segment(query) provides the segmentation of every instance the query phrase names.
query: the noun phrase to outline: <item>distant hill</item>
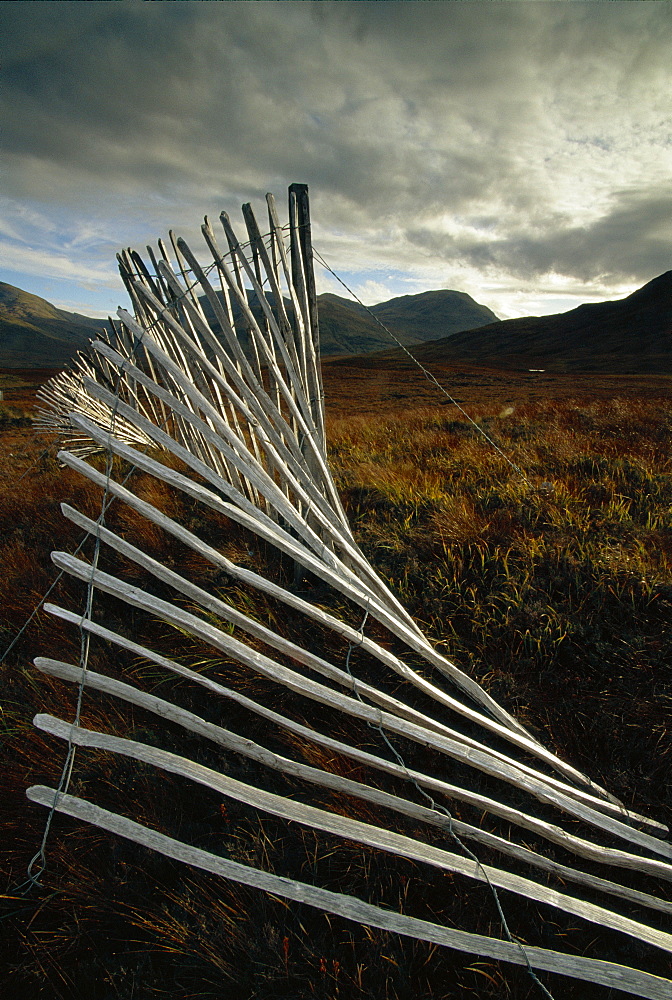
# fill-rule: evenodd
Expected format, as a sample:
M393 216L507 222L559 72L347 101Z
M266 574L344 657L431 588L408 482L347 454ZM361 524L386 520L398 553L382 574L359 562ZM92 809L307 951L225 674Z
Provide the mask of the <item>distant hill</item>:
M486 324L497 318L493 312L464 293L447 290L438 290L393 299L367 308L354 301L345 299L332 293L325 293L318 296L321 351L323 356L362 354L386 349L393 345L392 339L378 323L377 319L390 329L403 344L408 346ZM215 327L215 317L205 297L201 301L207 320ZM254 295L250 292L249 299L253 313L259 319L262 313ZM285 308L290 314L292 305L285 299Z
M318 297L321 351L324 356L360 354L388 348L392 341L363 307L335 295L325 294ZM212 308L206 297L202 296L199 300L209 323L216 333L219 326ZM263 313L253 292L248 292L248 300L253 313L258 321L262 321ZM249 346L248 337L243 332L240 338L243 348L247 353ZM237 323L241 313L240 309L235 302L233 306L234 318ZM291 315L292 306L290 300L284 299L286 312ZM404 338L403 343L417 343L413 338ZM269 294L269 299L273 305L273 295Z
M63 367L78 350L86 347L89 340L105 327L104 321L58 309L46 300L6 283L0 282L0 367L26 369Z
M413 353L422 361L449 362L468 361L485 363L498 367L544 368L549 371L597 371L630 374L646 374L672 371L672 270L654 279L624 299L580 306L566 313L501 321L415 348Z
M376 320L388 327L405 346L450 336L467 329L473 329L497 320L496 315L488 308L478 303L465 293L444 289L397 297L367 308L328 292L318 296L321 338L323 355L366 353L391 347L391 339Z
M387 349L394 344L375 317L387 326L404 345L410 345L451 335L459 331L480 326L496 319L496 315L464 293L447 290L438 290L393 299L368 308L330 293L318 296L322 354L326 356L360 354ZM23 369L62 367L100 331L105 328L105 322L60 310L45 300L6 283L0 283L0 367ZM214 315L206 299L201 300L207 319L216 327ZM251 307L259 319L262 314L254 295L250 293ZM286 302L288 312L292 307Z
M419 342L433 341L453 336L463 331L478 328L499 320L496 314L485 306L478 303L466 293L443 289L398 297L371 307L373 314L394 332L400 331Z
M505 368L543 368L549 371L595 371L637 374L672 372L672 271L665 272L622 300L582 305L566 313L493 322L496 315L466 294L449 290L437 290L394 298L368 308L329 292L318 297L323 356L370 354L392 357L397 353L376 319L385 324L405 346L413 346L415 356L426 362L478 362ZM0 281L0 368L28 369L62 367L106 326L104 321L61 310L39 297ZM212 319L210 307L204 300L206 315ZM252 301L254 313L261 315L258 305Z

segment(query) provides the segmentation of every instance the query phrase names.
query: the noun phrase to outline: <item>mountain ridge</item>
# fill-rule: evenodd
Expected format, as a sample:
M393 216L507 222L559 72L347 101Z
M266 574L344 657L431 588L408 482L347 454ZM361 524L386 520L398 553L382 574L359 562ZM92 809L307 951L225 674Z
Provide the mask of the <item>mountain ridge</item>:
M105 329L105 321L61 310L45 299L4 282L0 282L0 366L6 368L28 369L64 367L77 351L86 348L89 340Z
M368 368L400 356L399 349L393 346L383 324L422 362L484 364L499 368L538 369L559 372L576 370L649 374L672 369L672 269L656 277L623 299L582 304L564 313L489 321L495 314L465 293L444 289L396 297L368 308L330 292L318 296L322 353L325 358L360 357ZM0 367L20 369L63 368L77 351L86 348L88 341L106 327L104 321L63 311L40 297L0 281ZM208 302L203 300L206 316L215 320ZM261 316L260 308L251 294L252 309Z
M466 362L485 364L496 367L541 368L550 371L608 371L636 374L658 373L662 367L672 371L672 269L656 277L624 298L597 303L585 303L563 313L503 320L414 347L413 353L421 362L450 363ZM401 356L396 350L370 356L368 362Z
M380 324L385 323L403 345L409 346L488 323L496 315L464 293L445 289L440 289L413 295L397 297L369 308L331 293L324 293L318 296L321 347L323 356L358 355L390 347L392 340ZM58 309L46 300L0 281L0 367L22 369L62 367L100 331L105 329L105 322ZM205 314L216 331L215 314L204 296L201 301ZM249 292L251 309L260 320L263 313L253 293ZM286 299L285 308L291 310L291 303Z

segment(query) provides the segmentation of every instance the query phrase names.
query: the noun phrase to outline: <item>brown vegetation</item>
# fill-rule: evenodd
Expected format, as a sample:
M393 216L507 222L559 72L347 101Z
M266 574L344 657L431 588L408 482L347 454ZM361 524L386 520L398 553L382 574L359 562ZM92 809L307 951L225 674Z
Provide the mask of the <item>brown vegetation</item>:
M579 392L524 394L525 379L506 388L502 373L482 373L482 383L463 370L461 395L477 427L446 402L428 407L409 376L331 365L325 367L332 461L358 540L371 561L440 646L559 753L640 811L672 825L671 635L672 605L672 402L664 387L643 394L641 383L624 382L617 397L610 382L584 382ZM78 662L79 638L75 631L40 611L0 668L4 753L0 805L5 844L2 978L6 996L97 1000L165 997L377 999L542 996L526 972L373 931L216 880L61 817L54 819L40 886L26 884L26 869L43 836L45 814L24 799L27 784L58 782L65 751L30 724L36 710L73 717L75 694L33 670L32 656L48 655ZM482 933L500 933L497 911L487 888L283 823L212 795L195 797L177 780L104 753L80 750L72 773L75 792L94 782L102 798L166 833L177 825L189 842L285 874L362 896L379 904ZM59 464L23 426L0 426L1 645L4 650L56 576L48 557L52 548L75 549L81 538L58 511L64 500L96 518L101 494ZM523 941L624 960L664 976L672 971L662 955L546 909L502 894L511 930ZM260 567L274 557L255 541L136 472L132 487L238 560ZM129 611L98 595L124 627L199 668L226 675L226 682L277 705L278 691L232 664L207 661L162 622L128 619ZM84 724L152 741L154 719L89 694L83 706ZM151 553L184 568L184 555L140 520L112 504L106 519ZM94 642L90 663L104 672L118 668L150 691L167 683L156 670ZM549 976L543 978L556 1000L585 997L585 986ZM193 557L187 574L216 591L233 587ZM59 581L50 599L82 608L83 590L74 582ZM289 754L287 741L246 717L247 732ZM222 709L183 687L184 699L207 717ZM325 803L363 817L366 809L324 793ZM228 773L242 777L251 764L231 758ZM506 462L480 432L484 430L527 477ZM206 763L217 755L193 742L189 749ZM277 777L278 785L301 797L300 784ZM245 710L226 707L234 731ZM296 623L270 608L290 636ZM379 734L363 728L359 739L375 745ZM186 741L170 730L166 749ZM607 1000L608 991L594 987L590 997ZM254 614L260 598L247 597Z

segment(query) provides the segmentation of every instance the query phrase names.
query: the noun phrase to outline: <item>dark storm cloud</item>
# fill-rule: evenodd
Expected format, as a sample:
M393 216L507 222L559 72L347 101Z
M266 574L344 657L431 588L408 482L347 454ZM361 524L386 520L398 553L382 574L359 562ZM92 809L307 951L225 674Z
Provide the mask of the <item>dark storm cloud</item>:
M133 177L138 184L190 178L190 172L214 171L216 162L254 174L303 168L330 187L363 201L389 184L392 194L413 184L407 172L411 165L419 166L422 150L429 152L419 178L432 188L445 173L444 142L430 142L437 114L445 126L452 118L471 128L459 103L473 86L475 45L478 39L478 88L499 76L508 60L497 43L495 25L434 4L432 11L406 4L175 4L39 3L12 4L6 22L3 57L6 110L3 146L16 155L122 181ZM467 152L454 174L465 175L472 164ZM476 117L476 108L467 110L466 117Z
M646 281L652 276L672 268L672 195L666 193L645 195L626 193L621 196L612 211L591 225L573 227L562 232L536 239L530 237L505 241L492 255L494 262L524 276L532 277L551 272L575 276L588 282L609 275L625 280Z
M16 3L4 5L2 35L4 190L15 199L70 207L78 212L128 219L152 235L163 216L174 223L282 188L293 179L310 183L317 216L325 231L368 235L372 254L385 244L389 265L410 266L414 250L426 250L448 266L458 261L532 277L551 269L579 278L594 274L643 275L660 266L662 246L654 221L664 177L670 168L669 67L672 9L667 3L417 3L411 2L129 3Z
M505 272L522 279L537 280L548 274L571 276L583 282L593 282L609 277L617 281L645 282L655 275L672 268L672 196L667 192L622 192L609 212L591 224L571 226L535 234L531 232L513 232L507 238L491 240L465 236L450 240L424 230L409 230L408 237L410 241L447 261L467 263L482 272Z

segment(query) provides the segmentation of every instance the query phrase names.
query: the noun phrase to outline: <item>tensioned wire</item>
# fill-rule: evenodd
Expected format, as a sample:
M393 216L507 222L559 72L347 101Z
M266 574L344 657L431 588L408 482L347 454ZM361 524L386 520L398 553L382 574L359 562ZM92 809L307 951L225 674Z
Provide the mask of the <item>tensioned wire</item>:
M0 665L4 662L64 574L61 570L39 600L29 616L0 656ZM49 451L53 445L49 445L38 457L22 474L15 482L21 482L28 474L34 470ZM200 286L198 280L194 280L179 296L175 296L169 304L173 304L184 299L195 289ZM85 534L74 551L74 555L79 554L89 535ZM101 513L104 517L105 511L114 500L114 496L109 499L104 495L103 499L104 509ZM203 273L207 276L217 265L217 261L203 267ZM150 332L160 323L160 319L156 319L145 327L145 332ZM231 250L221 254L221 259L233 258L235 251ZM123 486L135 470L136 466L132 466L122 482ZM252 240L238 245L240 249L244 250L252 246ZM134 340L131 358L135 357L138 342ZM260 239L272 237L274 233L264 233ZM119 390L115 390L115 416ZM290 227L286 225L280 229L285 233ZM262 287L268 281L266 277L262 283ZM154 278L160 278L155 274L149 274ZM76 373L76 369L69 365L70 369ZM120 382L117 376L117 387Z
M63 570L61 570L37 603L28 617L7 647L0 656L0 666L5 661L63 575ZM170 305L181 301L195 289L199 287L199 283L196 279L180 294L171 299ZM17 481L18 483L36 468L50 449L48 447L22 474ZM203 274L208 275L217 265L217 260L203 267ZM161 321L156 318L144 328L147 333L151 332ZM78 555L87 539L88 533L82 539L73 554ZM241 250L245 250L252 246L252 239L247 242L237 244ZM228 250L221 255L221 259L232 258L236 251ZM136 469L133 464L122 483L123 486ZM103 500L106 510L109 505L114 502L114 497L107 499L104 495ZM131 357L135 357L138 341L134 341ZM261 237L262 241L271 237L275 233L264 233ZM287 225L281 227L281 232L287 232L291 228ZM115 392L115 408L118 400L118 388ZM177 268L184 273L192 270ZM157 274L150 274L150 277L159 278ZM264 278L262 286L267 283L268 278Z
M435 802L434 798L425 790L410 772L406 763L401 754L392 742L382 726L382 711L378 709L380 720L377 725L371 722L366 723L368 727L378 733L418 794L428 801L431 809L444 814L448 820L448 832L451 838L467 857L477 865L493 897L505 935L510 943L517 945L524 959L527 973L549 1000L554 1000L552 995L536 974L530 962L524 944L512 935L502 905L498 890L491 880L486 870L476 855L454 831L452 814L446 806ZM359 631L361 638L359 644L351 641L346 655L345 668L351 680L353 693L361 703L365 704L358 689L358 682L352 673L350 663L353 651L363 643L365 626L369 616L369 610L367 606Z
M503 929L509 942L517 944L524 958L528 974L546 997L554 1000L550 992L537 976L532 967L524 945L512 935L502 906L499 894L479 859L454 831L452 822L453 818L448 808L436 802L409 772L406 763L385 732L381 724L376 726L368 722L369 727L375 729L406 774L418 793L428 801L431 808L445 814L449 822L448 834L467 857L476 863L482 873L494 899ZM346 283L330 266L313 245L313 256L347 291L422 372L427 379L457 408L482 436L518 474L528 486L533 487L528 478L520 467L510 459L485 431L455 399L437 379L407 348L391 330L369 309ZM351 642L346 655L345 667L353 683L353 693L361 700L356 681L351 672L350 661L355 644ZM367 608L360 629L363 642L365 627L369 613Z
M448 391L438 380L434 374L422 364L400 340L361 300L355 293L324 259L322 255L313 247L313 254L315 258L348 292L357 303L365 309L368 314L420 370L427 379L456 407L476 430L515 471L530 488L535 488L524 472L497 444Z
M46 847L59 797L67 793L71 779L77 749L69 735L65 759L53 804L49 810L40 847L27 866L27 880L14 890L28 892L32 887L40 884L39 879L46 869ZM85 609L80 622L80 661L81 677L78 686L75 715L70 732L79 726L88 666L91 634L82 623L92 620L95 587L93 582L98 563L101 541L98 531L95 538L90 577L87 586ZM105 480L100 513L96 522L97 527L103 526L107 510L115 498L108 495L113 465L113 453L108 439ZM63 575L61 571L40 600L28 619L0 658L0 664L5 659ZM109 428L109 437L113 435L120 399L119 389L123 376L123 370L119 370L115 379L114 399ZM187 296L199 283L195 281L180 295L171 301L176 302ZM130 358L134 359L142 339L134 336ZM143 336L161 322L158 318L145 327ZM76 548L75 555L79 553L89 536L87 532ZM132 465L122 482L124 486L137 467ZM209 273L218 263L214 261L203 270L205 274ZM34 875L33 868L39 859L41 866L38 873Z

